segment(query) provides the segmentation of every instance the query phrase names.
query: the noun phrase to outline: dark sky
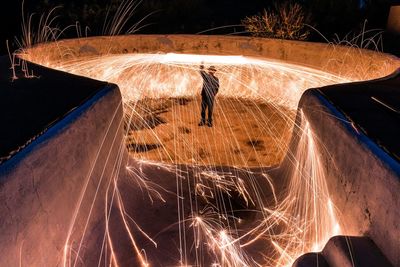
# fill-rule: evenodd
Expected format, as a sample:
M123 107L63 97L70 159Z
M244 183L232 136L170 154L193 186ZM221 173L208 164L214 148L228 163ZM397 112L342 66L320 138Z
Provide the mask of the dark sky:
M244 17L256 14L269 7L274 0L143 0L130 24L132 24L144 16L155 11L143 24L150 24L139 32L143 33L196 33L219 26L238 25ZM357 31L364 19L368 19L369 28L384 28L390 3L389 0L369 0L365 5L359 0L296 0L310 12L315 26L329 38L335 33L344 34L352 30ZM107 7L115 8L120 0L72 0L68 1L54 0L25 0L25 7L26 13L41 13L57 5L65 6L56 13L60 16L57 21L61 28L79 21L84 26L89 26L91 30L89 35L97 35L101 34ZM8 0L8 8L0 10L1 19L0 54L6 54L5 39L9 40L11 45L15 48L14 36L21 36L21 12L22 0ZM206 32L210 34L236 34L244 29L237 26ZM76 37L76 33L73 29L64 33L63 38L71 38ZM318 36L311 38L318 42ZM36 15L36 19L40 16Z

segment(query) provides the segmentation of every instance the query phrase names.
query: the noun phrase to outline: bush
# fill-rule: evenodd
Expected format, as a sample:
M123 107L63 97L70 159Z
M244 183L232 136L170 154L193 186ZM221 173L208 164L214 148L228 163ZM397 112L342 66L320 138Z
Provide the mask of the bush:
M309 15L303 10L302 6L296 3L285 2L279 6L277 4L273 10L264 10L263 15L256 15L247 17L241 21L247 32L253 36L260 37L276 38L294 40L305 40L310 36L310 31L307 27L311 20Z

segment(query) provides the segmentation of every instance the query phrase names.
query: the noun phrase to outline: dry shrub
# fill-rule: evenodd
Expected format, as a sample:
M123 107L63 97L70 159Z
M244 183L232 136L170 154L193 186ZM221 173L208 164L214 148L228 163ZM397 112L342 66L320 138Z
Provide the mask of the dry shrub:
M296 3L285 2L279 6L276 5L274 9L270 10L264 10L263 15L256 15L247 17L241 21L247 31L253 36L260 37L276 38L294 40L306 40L310 34L310 30L307 28L307 24L310 24L310 16L306 14L302 6Z

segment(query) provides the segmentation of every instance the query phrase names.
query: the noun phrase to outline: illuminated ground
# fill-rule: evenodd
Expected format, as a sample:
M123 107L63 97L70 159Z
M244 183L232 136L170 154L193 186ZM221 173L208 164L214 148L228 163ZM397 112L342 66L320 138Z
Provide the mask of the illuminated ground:
M179 98L152 100L148 99L139 101L135 106L135 111L127 121L130 119L130 130L127 136L128 147L134 157L169 163L206 165L237 166L253 167L278 165L284 157L291 133L291 124L287 117L294 119L294 113L281 107L275 107L271 104L243 99L218 97L215 104L214 117L214 126L210 128L206 126L199 128L198 123L200 119L200 98Z

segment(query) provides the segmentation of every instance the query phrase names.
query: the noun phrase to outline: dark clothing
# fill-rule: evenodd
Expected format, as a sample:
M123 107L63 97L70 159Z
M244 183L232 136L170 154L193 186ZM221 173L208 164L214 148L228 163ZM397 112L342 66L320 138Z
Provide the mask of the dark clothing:
M209 98L204 96L202 96L201 109L201 123L203 123L204 124L206 120L206 110L208 107L208 122L211 123L212 123L212 119L214 100L214 96L213 98Z
M201 70L200 73L203 79L203 85L201 95L210 98L214 98L217 93L218 93L219 85L219 79L215 76L206 72L207 71Z
M203 85L201 94L202 98L201 107L201 122L204 123L206 118L206 110L208 107L208 122L212 124L212 120L213 108L215 96L218 92L219 88L219 79L215 76L206 72L207 71L201 70L200 73L203 79Z

